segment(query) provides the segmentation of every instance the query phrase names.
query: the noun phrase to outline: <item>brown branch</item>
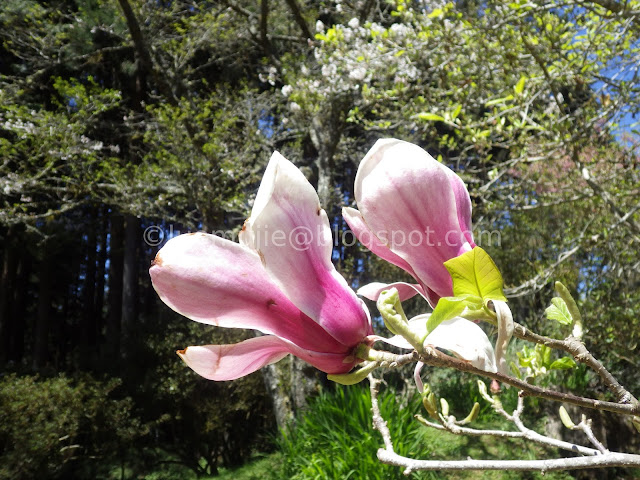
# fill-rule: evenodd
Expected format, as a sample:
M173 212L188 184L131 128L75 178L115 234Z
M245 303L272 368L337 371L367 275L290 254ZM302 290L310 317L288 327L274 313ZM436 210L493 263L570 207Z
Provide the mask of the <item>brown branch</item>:
M312 40L314 39L314 35L311 32L305 20L302 15L301 10L296 0L285 0L294 16L296 22L299 26L301 28L302 32L307 39Z
M135 14L128 0L117 0L124 14L128 29L132 38L137 55L140 61L143 71L150 72L153 70L153 62L145 43L144 37L140 28L140 26Z
M552 264L539 274L516 287L508 288L505 289L505 293L508 298L515 298L527 295L533 291L537 291L543 288L548 282L556 268L581 249L581 245L579 244L570 249L562 252L558 256L557 261Z
M616 413L628 415L640 415L640 406L637 402L624 404L597 400L578 396L568 393L559 392L533 385L513 377L497 373L489 372L479 369L464 361L447 355L435 349L428 349L425 353L418 356L419 360L428 365L454 368L460 371L467 372L494 379L517 388L522 391L520 395L530 396L534 396L545 399L567 403L587 408L599 410L604 410Z
M620 208L612 196L598 183L591 173L584 168L579 158L579 152L575 148L572 154L572 158L577 167L581 170L582 177L594 193L602 198L619 220L627 224L636 235L640 235L640 225L632 218L632 214L625 214Z
M564 351L571 354L577 362L582 363L586 365L597 373L605 384L616 397L619 403L636 405L638 403L634 396L624 388L608 370L592 355L581 341L572 336L564 340L560 340L554 339L537 334L527 329L519 323L515 323L514 334L518 338L547 346L556 349Z
M543 460L476 460L469 458L465 460L418 460L405 457L394 452L391 436L386 422L381 414L378 402L378 397L381 381L369 374L373 419L373 426L381 433L385 447L377 450L377 457L381 462L391 465L403 467L405 476L417 470L499 470L538 471L543 472L555 470L598 468L617 466L627 467L640 465L640 455L611 452L572 458L559 458Z
M594 4L599 6L605 9L619 17L632 19L634 23L637 23L638 17L640 17L640 10L632 10L627 8L627 2L618 2L614 0L590 0L587 2L580 2L580 4L584 5L588 3Z
M271 44L270 40L268 36L268 23L269 7L268 0L261 0L260 5L261 11L259 28L262 47L265 53L265 55L270 56L271 54Z

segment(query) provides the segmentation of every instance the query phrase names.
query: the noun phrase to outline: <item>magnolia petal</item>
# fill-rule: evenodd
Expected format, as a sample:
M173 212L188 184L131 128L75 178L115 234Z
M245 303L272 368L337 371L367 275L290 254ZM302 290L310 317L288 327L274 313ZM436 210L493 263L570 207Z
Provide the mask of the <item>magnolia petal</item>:
M481 328L476 324L459 316L438 325L426 338L425 343L433 346L451 351L456 357L469 362L476 368L489 372L497 373L497 364L493 348L487 336ZM420 322L426 324L426 318L422 318Z
M460 229L472 249L476 246L473 238L472 231L472 209L471 200L465 184L460 177L451 170L447 168L447 172L456 203L456 208L458 216L458 220Z
M371 230L367 225L359 211L349 207L342 208L342 215L352 232L361 243L372 252L384 260L399 267L413 275L413 271L410 265L402 258L391 251L387 244L383 243Z
M327 215L320 205L317 193L301 172L290 162L277 152L272 156L259 189L251 216L245 226L252 232L243 236L242 241L248 244L258 252L265 268L273 280L296 306L307 315L315 320L340 343L353 346L369 333L370 327L361 303L331 262L332 247L332 236Z
M492 302L494 306L497 318L498 328L498 336L497 336L495 352L499 372L505 375L508 375L508 365L506 359L506 354L508 345L514 332L514 324L511 310L510 309L505 301L493 300Z
M380 341L393 346L404 349L413 349L413 348L406 339L399 335L394 335L393 337L387 338L376 335L369 335L366 339L373 342Z
M426 296L428 302L432 308L435 308L438 302L441 297L429 287L424 287L425 293L425 298Z
M439 324L426 338L424 344L451 351L457 357L470 363L475 367L493 373L497 372L497 365L494 350L487 336L481 328L476 324L460 317L456 317ZM426 335L426 325L429 313L412 318L409 322L411 330L420 335ZM400 348L409 349L413 348L406 339L397 335L388 339L374 338Z
M270 336L253 338L233 345L215 345L191 346L176 352L193 371L210 380L223 381L236 379L250 374L267 365L277 362L290 353L282 344L270 341L278 337Z
M377 301L379 296L382 291L391 289L392 288L396 288L398 292L400 301L404 301L413 297L417 294L421 295L426 298L423 288L419 285L415 284L410 284L403 282L398 282L389 284L385 284L380 282L373 282L358 288L357 294L373 301Z
M453 173L418 146L395 139L384 139L377 142L361 162L355 180L355 195L359 210L370 230L397 255L409 263L414 274L425 287L430 287L438 297L453 295L450 275L442 263L471 249L469 239L471 234L461 229L461 223L470 223L470 203L462 201L464 183L453 180ZM458 202L465 212L458 213ZM457 186L451 189L452 181Z
M153 286L164 303L177 312L193 320L222 327L255 329L265 333L270 333L289 340L303 348L336 353L346 352L348 348L335 340L318 324L300 311L280 290L271 280L263 267L257 254L240 245L213 235L202 233L179 235L171 240L158 252L150 271Z
M337 354L319 353L302 349L286 341L274 336L268 335L246 340L237 344L227 345L216 345L192 346L177 352L187 365L200 375L208 379L217 381L232 380L245 376L265 366L276 362L291 353L317 368L331 374L345 373L352 369L356 362L355 358Z

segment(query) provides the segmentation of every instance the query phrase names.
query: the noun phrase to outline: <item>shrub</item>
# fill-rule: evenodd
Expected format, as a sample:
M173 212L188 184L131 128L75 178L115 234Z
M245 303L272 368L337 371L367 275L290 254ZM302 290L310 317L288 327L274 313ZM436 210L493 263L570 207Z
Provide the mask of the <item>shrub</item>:
M120 383L116 380L101 382L85 375L78 379L71 379L62 374L53 378L40 378L36 376L19 376L12 374L0 379L0 479L38 479L71 478L83 472L82 477L96 476L101 464L112 459L132 444L134 440L145 433L144 429L131 413L132 403L129 398L119 399L114 398L114 391Z

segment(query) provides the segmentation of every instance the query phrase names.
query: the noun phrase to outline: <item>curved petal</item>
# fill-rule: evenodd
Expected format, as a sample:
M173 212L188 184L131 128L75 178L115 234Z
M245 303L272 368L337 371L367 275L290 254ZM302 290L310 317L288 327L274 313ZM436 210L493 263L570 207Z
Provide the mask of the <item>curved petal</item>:
M205 378L218 381L233 380L250 374L267 365L277 362L290 353L281 343L272 341L278 337L266 336L249 339L237 344L227 345L217 345L191 346L176 352L189 367L197 373Z
M493 348L487 336L481 328L476 324L459 316L439 324L427 337L423 344L451 351L456 357L469 362L477 368L490 372L497 372L496 360ZM429 314L425 314L414 317L409 322L412 331L422 335L426 334L426 325ZM414 348L402 337L397 335L388 339L374 338L400 348L409 349Z
M320 353L302 349L286 341L274 336L268 335L246 340L237 344L227 345L216 345L192 346L177 352L186 364L200 375L208 379L220 381L236 379L249 374L269 364L275 363L290 353L295 355L322 371L333 374L340 373L345 373L352 369L356 362L355 358L337 354Z
M424 287L425 291L425 298L426 296L428 302L432 308L435 308L438 302L441 297L429 287Z
M438 325L426 338L425 343L431 345L451 351L459 358L469 362L475 367L493 373L497 372L497 367L496 360L493 348L487 336L481 328L476 324L459 316ZM420 321L426 325L426 317Z
M371 230L367 225L359 211L350 207L344 207L342 210L342 215L352 232L361 243L372 252L384 260L403 269L415 277L413 270L409 264L401 257L392 252L387 244L383 243Z
M357 294L373 301L377 301L379 296L382 291L391 289L392 288L396 288L398 292L400 301L403 301L413 297L417 294L419 294L426 298L425 292L421 286L416 284L410 284L403 282L398 282L389 284L385 284L380 282L373 282L358 288Z
M251 216L245 224L245 229L252 232L244 234L241 240L258 252L265 268L273 280L299 309L318 323L342 344L353 346L369 333L370 327L361 303L331 262L332 246L331 231L326 213L320 206L317 194L301 172L290 162L276 152L272 156L259 189Z
M456 208L458 216L459 227L465 238L469 243L471 248L474 248L476 245L473 238L472 229L472 209L471 200L466 186L460 177L451 170L447 168L446 170L448 174L451 188L453 192L456 203Z
M153 286L164 303L177 312L193 320L223 327L256 329L264 333L270 333L289 340L303 348L336 353L346 352L348 348L335 340L318 324L300 311L279 289L270 279L255 252L230 241L205 233L181 235L170 240L158 253L150 270Z
M413 348L406 339L399 335L396 335L392 337L388 338L376 335L371 335L366 338L372 342L381 341L388 344L399 348L406 349L413 349Z
M416 276L425 287L430 287L439 297L452 295L451 277L442 263L471 249L468 239L469 232L461 231L461 221L466 224L470 206L461 199L463 183L454 181L451 175L455 175L418 146L395 139L384 139L377 142L361 162L355 180L355 195L359 210L371 231L397 255L410 264ZM459 215L457 208L458 201L465 211ZM452 191L452 181L458 186Z

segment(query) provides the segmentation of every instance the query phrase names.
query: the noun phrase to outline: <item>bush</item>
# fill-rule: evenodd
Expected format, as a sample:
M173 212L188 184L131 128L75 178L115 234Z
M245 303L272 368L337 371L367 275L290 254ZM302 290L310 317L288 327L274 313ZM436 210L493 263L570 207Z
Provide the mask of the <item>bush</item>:
M116 457L132 445L133 441L144 434L145 430L131 414L132 404L130 398L114 399L114 391L120 383L116 380L101 382L85 375L78 379L72 379L62 375L46 379L35 376L19 376L12 374L0 379L0 479L52 479L56 478L95 477L102 465Z

